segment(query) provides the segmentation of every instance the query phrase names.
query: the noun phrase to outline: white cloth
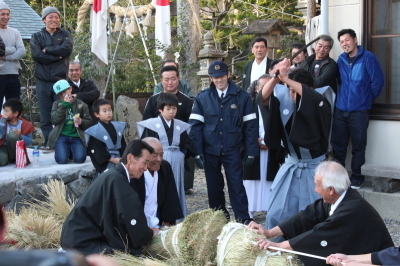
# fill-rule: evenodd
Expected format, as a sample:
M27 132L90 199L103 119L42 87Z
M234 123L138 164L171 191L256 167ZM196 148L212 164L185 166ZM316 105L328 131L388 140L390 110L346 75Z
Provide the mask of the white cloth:
M130 183L130 178L129 173L126 167L123 163L121 163L125 170L127 175L128 183Z
M108 44L107 31L108 8L117 2L117 0L111 0L105 1L97 0L93 0L92 10L91 15L91 31L92 35L91 44L91 51L102 61L106 64L108 64L108 49L107 42Z
M248 199L248 208L250 217L253 218L253 212L266 211L267 209L267 205L270 194L270 189L273 182L266 180L268 163L268 150L260 150L260 180L245 180L243 181ZM264 138L265 134L263 121L260 110L258 107L259 117L259 138Z
M72 81L79 89L80 83L80 79L78 82Z
M250 83L251 83L256 80L262 75L265 74L267 62L267 57L265 57L259 65L256 61L255 59L253 62L251 72L251 79Z
M347 191L348 190L344 191L340 197L338 199L332 206L331 204L331 209L329 213L330 217L333 214L336 209L343 199Z
M162 117L166 123L169 128L171 127L171 120L167 121L164 117Z
M158 204L157 192L158 180L158 173L156 170L153 177L147 169L144 173L145 185L146 191L145 202L144 211L147 221L148 226L151 227L159 227L159 220L157 216Z
M229 87L226 88L222 91L218 89L217 91L218 93L219 98L221 98L221 94L224 93L224 98L226 96L227 88Z
M153 0L152 3L156 9L155 20L155 32L156 54L163 58L165 54L164 48L168 48L171 44L171 37L170 14L170 0Z
M306 43L308 43L315 39L319 34L320 22L320 16L321 15L313 17L311 20L308 21L306 28L306 32L305 37ZM315 46L315 42L314 44L308 47L307 50L308 55L310 55L314 54L313 49Z

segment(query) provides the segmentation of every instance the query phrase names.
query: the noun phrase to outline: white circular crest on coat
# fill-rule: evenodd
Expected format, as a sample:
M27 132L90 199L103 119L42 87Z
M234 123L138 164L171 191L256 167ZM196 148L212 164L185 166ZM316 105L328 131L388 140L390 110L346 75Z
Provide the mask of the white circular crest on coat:
M103 139L106 140L108 139L108 136L105 135L104 137L103 135Z
M288 109L284 109L283 112L284 115L288 115L289 114L289 110Z
M323 102L322 100L319 104L319 107L322 107L323 106Z
M158 123L157 125L156 123L156 127L159 128L162 126Z
M322 247L326 247L328 245L327 241L323 240L323 242L322 240L320 244Z
M181 129L180 126L176 126L176 129L179 130Z
M91 152L92 153L96 152L92 149Z
M133 226L137 224L135 223L137 223L135 219L132 219L131 221L131 225L133 225Z

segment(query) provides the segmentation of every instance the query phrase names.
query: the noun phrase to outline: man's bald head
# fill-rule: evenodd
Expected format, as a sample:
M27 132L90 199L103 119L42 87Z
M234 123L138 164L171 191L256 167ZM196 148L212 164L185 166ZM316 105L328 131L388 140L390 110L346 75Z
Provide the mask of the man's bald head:
M152 173L154 173L154 171L159 171L160 169L161 163L163 160L163 148L160 142L157 138L151 137L146 137L148 138L144 138L143 141L150 145L154 150L154 153L151 154L151 156L150 160L148 164L148 170Z

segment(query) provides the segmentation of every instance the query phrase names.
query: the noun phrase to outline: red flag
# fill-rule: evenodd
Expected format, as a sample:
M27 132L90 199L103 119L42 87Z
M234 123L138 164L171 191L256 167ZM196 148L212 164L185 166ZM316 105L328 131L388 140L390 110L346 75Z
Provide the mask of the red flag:
M171 39L170 16L170 0L155 0L156 4L155 27L156 49L156 54L164 58L164 53L159 46L159 43L165 47L169 47L171 43Z
M107 41L107 34L106 30L108 15L108 8L112 5L118 1L116 0L93 0L92 12L91 21L91 26L92 38L91 51L101 60L108 65Z

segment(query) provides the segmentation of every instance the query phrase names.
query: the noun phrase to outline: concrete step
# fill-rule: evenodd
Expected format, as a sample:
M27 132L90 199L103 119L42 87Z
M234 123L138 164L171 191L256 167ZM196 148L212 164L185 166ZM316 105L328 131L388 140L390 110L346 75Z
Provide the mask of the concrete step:
M400 192L390 193L374 192L372 186L371 181L366 180L358 191L372 206L376 209L383 219L392 219L400 222Z

